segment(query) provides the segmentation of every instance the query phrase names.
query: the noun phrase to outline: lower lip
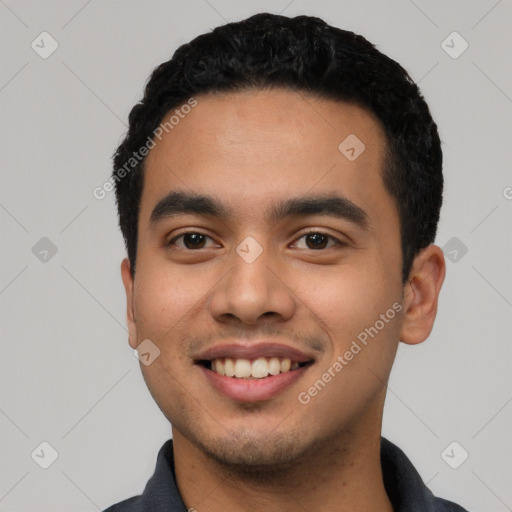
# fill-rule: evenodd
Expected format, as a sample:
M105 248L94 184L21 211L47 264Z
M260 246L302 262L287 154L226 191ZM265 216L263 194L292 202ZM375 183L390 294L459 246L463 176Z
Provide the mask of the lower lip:
M212 386L226 396L234 400L244 402L252 402L268 400L276 396L292 385L305 374L310 365L284 373L259 379L247 379L223 376L213 371L201 366L200 368Z

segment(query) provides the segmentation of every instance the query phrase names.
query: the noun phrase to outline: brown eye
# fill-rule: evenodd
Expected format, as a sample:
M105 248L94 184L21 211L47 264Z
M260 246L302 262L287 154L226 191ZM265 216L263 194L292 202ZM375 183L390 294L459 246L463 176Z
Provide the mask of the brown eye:
M334 237L325 233L312 231L304 234L292 245L300 249L319 250L332 248L334 246L341 246L346 245Z
M197 232L186 232L172 239L168 244L169 247L175 246L180 249L189 250L193 250L207 248L212 246L208 246L208 243L212 244L213 240L210 237L204 234Z
M309 249L322 249L327 246L329 237L320 233L313 233L306 235L306 244Z
M204 235L197 233L188 233L183 236L183 243L187 249L192 249L203 248L207 239Z

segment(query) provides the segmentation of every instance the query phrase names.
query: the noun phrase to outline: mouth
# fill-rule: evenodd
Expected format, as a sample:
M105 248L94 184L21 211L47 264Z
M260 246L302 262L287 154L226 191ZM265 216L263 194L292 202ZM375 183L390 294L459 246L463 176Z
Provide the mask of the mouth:
M305 361L293 361L289 358L280 358L275 356L270 358L264 357L259 357L253 360L241 358L216 358L212 360L200 360L196 363L219 375L225 376L230 378L251 380L254 379L263 379L272 376L288 373L313 364L313 360Z
M262 343L250 345L225 345L212 348L199 355L194 361L195 365L202 371L209 384L223 395L236 401L249 402L268 400L276 396L289 387L304 375L308 368L315 363L315 359L292 347L270 343Z

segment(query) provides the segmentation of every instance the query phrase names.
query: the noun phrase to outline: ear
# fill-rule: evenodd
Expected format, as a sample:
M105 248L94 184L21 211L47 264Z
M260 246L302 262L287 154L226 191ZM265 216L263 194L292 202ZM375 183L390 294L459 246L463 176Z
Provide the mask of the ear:
M138 346L136 325L133 305L133 291L134 281L130 269L130 264L128 258L124 258L121 264L121 273L126 295L127 305L127 324L129 332L129 345L134 349Z
M432 330L437 311L438 298L444 279L446 269L444 255L442 249L435 245L429 245L416 256L407 282L404 289L404 314L400 334L400 341L411 345L420 343L427 339Z

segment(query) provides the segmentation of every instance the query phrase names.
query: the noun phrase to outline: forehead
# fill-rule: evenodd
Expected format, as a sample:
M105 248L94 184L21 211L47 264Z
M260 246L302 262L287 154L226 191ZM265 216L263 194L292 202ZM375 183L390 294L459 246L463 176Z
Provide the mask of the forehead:
M370 112L358 106L342 102L317 98L303 93L278 89L263 91L247 91L225 94L196 96L197 105L166 133L150 152L146 160L140 220L141 224L149 222L152 207L173 188L216 197L230 207L240 218L255 219L264 211L265 205L306 194L331 194L337 192L377 216L383 214L378 207L393 207L393 201L383 186L382 173L385 151L385 137L379 122Z

